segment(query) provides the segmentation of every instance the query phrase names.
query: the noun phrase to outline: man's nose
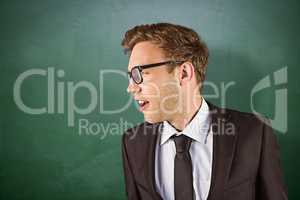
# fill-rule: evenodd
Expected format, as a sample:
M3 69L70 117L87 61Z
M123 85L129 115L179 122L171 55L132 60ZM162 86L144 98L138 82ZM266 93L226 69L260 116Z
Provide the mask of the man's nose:
M141 89L138 84L137 84L131 79L130 78L129 83L127 88L127 92L130 93L134 94L135 93L140 92Z

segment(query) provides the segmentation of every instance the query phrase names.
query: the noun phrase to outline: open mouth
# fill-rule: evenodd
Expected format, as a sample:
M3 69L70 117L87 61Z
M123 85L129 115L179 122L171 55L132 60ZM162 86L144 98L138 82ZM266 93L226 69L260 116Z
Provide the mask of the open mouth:
M149 103L149 101L145 100L137 100L137 102L139 105L140 111L144 111L148 105Z

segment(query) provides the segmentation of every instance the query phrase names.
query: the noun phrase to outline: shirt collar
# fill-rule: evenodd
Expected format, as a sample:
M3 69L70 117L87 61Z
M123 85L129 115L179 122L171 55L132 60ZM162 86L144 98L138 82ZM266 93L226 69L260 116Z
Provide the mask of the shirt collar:
M177 135L179 134L183 134L193 139L198 142L203 143L207 142L206 141L207 135L209 132L210 125L209 108L207 103L204 98L202 98L202 102L200 108L197 112L195 116L185 128L180 132L177 131L168 121L164 121L163 123L163 127L161 136L160 141L160 145L162 145L169 140L169 138L175 134Z

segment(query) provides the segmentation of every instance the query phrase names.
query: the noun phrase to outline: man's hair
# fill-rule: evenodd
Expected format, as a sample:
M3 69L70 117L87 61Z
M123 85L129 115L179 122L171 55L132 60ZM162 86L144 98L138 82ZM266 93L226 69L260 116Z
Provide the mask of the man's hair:
M136 44L140 42L147 41L151 42L158 45L162 49L165 54L165 56L175 61L188 61L192 63L195 69L197 82L201 84L201 89L205 78L205 73L208 62L209 53L208 49L206 45L195 31L189 28L179 25L172 24L168 23L157 23L155 24L151 24L139 25L134 27L126 32L124 37L122 41L122 45L126 53L130 53ZM174 69L174 67L171 67L167 70L171 73Z

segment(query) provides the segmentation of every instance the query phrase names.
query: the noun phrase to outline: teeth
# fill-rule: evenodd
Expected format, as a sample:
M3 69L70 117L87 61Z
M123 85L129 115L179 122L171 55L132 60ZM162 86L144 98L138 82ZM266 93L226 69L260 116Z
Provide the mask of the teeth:
M145 105L147 101L139 100L137 100L138 104L141 106Z
M138 101L139 104L143 104L145 102L141 100Z

